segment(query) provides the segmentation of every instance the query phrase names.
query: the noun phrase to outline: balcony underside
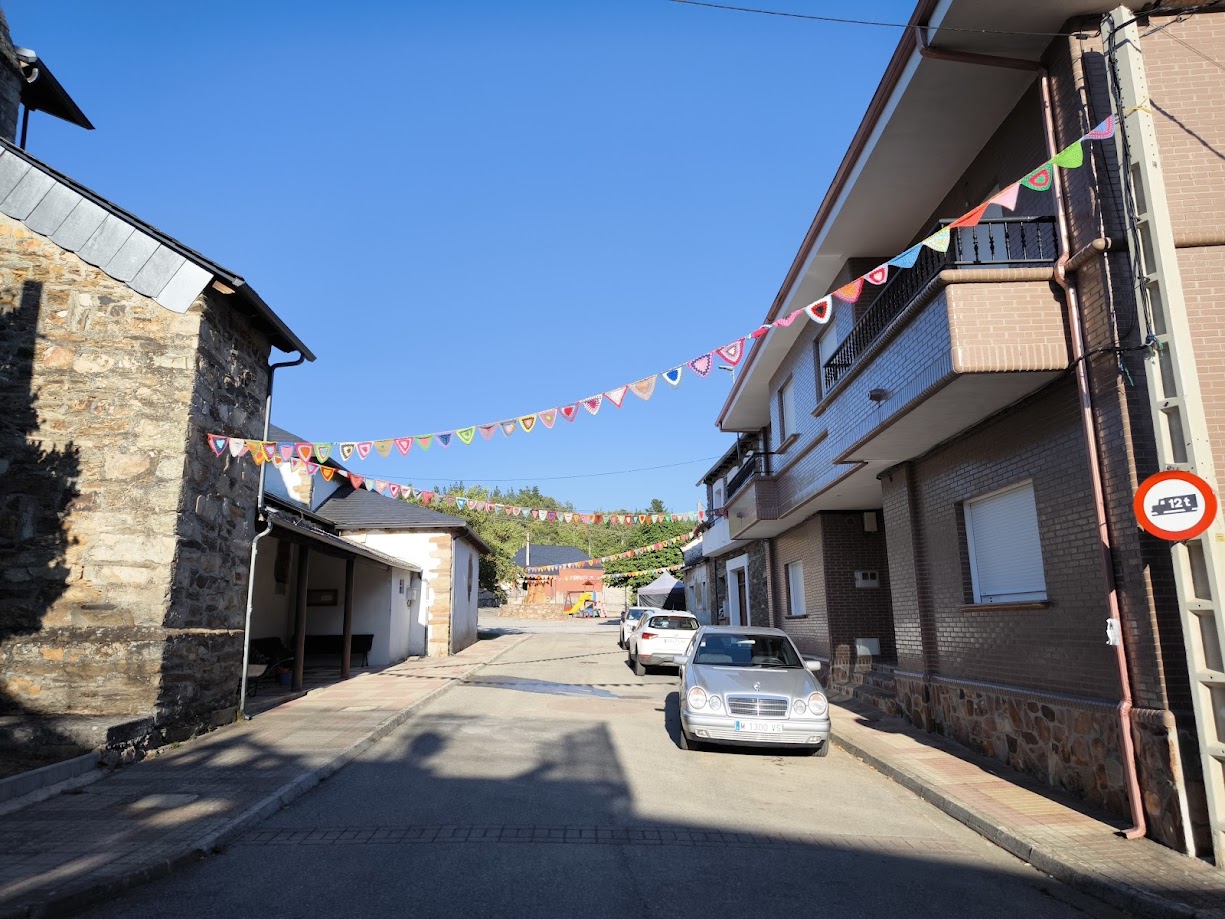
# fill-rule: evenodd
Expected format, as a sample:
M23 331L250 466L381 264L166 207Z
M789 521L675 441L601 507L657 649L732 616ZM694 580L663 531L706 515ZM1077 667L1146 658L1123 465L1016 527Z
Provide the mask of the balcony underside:
M1063 370L951 374L891 418L845 448L834 460L836 478L794 506L771 508L758 489L767 485L766 499L773 495L775 481L763 476L748 482L729 504L729 529L735 539L762 539L780 535L819 511L848 511L878 509L883 505L879 475L896 464L918 457L996 413L1028 397L1059 377Z

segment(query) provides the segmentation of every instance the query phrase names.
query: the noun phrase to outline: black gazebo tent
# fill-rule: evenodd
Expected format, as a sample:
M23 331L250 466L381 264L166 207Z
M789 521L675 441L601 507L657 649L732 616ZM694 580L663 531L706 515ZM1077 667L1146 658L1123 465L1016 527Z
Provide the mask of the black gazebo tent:
M638 589L638 606L651 607L672 610L686 610L684 583L665 571L653 583Z

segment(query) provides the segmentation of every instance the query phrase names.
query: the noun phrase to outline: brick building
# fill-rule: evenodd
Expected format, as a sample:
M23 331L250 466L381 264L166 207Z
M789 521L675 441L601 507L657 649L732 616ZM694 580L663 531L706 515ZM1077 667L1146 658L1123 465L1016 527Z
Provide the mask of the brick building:
M1087 800L1147 823L1148 834L1179 850L1211 853L1211 793L1221 782L1217 742L1199 755L1206 724L1194 715L1185 641L1179 610L1170 545L1139 530L1131 505L1138 483L1158 469L1146 343L1165 333L1138 306L1116 139L1085 144L1083 167L1063 170L1053 192L1020 187L1014 209L991 205L977 224L950 228L948 252L924 246L914 264L852 301L834 299L830 321L773 326L752 350L717 421L738 443L705 477L711 509L725 507L727 518L704 534L700 562L726 619L781 626L859 695ZM764 323L774 323L881 265L1000 192L1113 114L1104 3L1022 4L921 0ZM1168 14L1133 21L1143 57L1191 329L1209 430L1225 425L1225 358L1219 297L1225 263L1225 103L1215 65L1225 53L1225 14L1197 9L1183 18ZM1126 657L1106 644L1104 624L1117 602ZM1210 446L1218 464L1225 444L1218 435Z
M256 440L261 436L273 348L314 359L307 348L242 278L179 243L15 146L18 102L38 108L28 94L50 77L44 62L34 71L17 66L6 28L0 18L0 380L0 743L64 752L106 744L154 743L234 718L240 678L246 586L258 490L258 473L251 461L214 457L204 433L217 430Z
M527 586L525 600L529 603L561 604L568 607L574 604L586 593L591 593L598 602L603 592L603 565L575 564L589 561L591 556L576 547L564 546L533 545L518 550L511 561L520 568L540 567L547 570L527 572L525 579Z

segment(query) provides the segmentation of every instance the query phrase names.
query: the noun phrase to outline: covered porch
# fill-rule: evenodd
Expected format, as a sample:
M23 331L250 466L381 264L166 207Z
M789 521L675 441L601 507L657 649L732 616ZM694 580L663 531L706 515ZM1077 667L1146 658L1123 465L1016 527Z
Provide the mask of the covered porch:
M289 512L270 505L265 511L272 532L261 541L256 558L246 695L253 707L263 707L254 700L294 692L349 678L356 672L380 669L425 651L426 621L421 599L421 571L419 566L328 532L325 523L300 512Z

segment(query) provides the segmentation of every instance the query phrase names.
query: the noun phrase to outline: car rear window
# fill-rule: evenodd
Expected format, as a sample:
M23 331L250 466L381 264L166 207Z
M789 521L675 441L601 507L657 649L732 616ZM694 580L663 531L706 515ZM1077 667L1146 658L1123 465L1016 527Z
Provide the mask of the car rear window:
M638 609L631 609L627 612L627 618L632 620L636 620L642 617L645 611Z
M664 630L696 631L698 624L695 618L684 616L655 616L649 620L648 627Z

